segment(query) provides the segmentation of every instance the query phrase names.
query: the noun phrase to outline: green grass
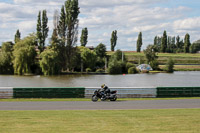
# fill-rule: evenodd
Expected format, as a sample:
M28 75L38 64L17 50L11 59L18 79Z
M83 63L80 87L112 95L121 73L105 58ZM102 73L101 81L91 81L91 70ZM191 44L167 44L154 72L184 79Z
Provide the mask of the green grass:
M38 98L28 98L30 99L26 98L28 99L20 98L22 99L0 99L0 102L28 102L26 101L30 102L28 101L32 102L47 101L91 101L91 99L89 98L62 98L58 99L54 98L52 99ZM186 99L200 99L200 97L181 97L177 98L120 98L116 100L121 101L128 101L132 100L130 101L135 100L171 100Z
M167 60L171 57L175 62L177 64L200 64L200 55L199 53L195 54L185 53L158 53L158 62L161 64L166 64ZM126 56L128 61L133 62L136 64L141 63L145 63L146 60L143 52L140 53L128 51L126 51L124 52ZM115 52L107 52L108 55L111 55Z
M0 132L3 133L94 133L92 132L99 133L151 133L160 132L169 133L173 132L182 133L199 133L200 131L199 124L200 126L200 109L166 109L164 110L132 110L98 111L100 110L92 111L0 111Z
M200 65L174 65L174 70L177 71L200 71ZM159 65L159 67L164 70L165 70L165 65Z

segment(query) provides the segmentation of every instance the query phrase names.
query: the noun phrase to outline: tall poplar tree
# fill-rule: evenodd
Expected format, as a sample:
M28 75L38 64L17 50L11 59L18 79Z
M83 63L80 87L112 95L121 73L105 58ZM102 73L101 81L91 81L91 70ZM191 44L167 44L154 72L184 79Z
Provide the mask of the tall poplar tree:
M41 12L40 10L38 14L37 27L37 38L38 44L39 46L38 46L40 50L40 47L42 44L42 29L41 16Z
M111 43L111 51L115 51L115 47L117 43L117 37L118 39L117 34L117 30L116 30L112 32L111 37L111 41L110 39Z
M157 46L158 42L157 44L158 37L156 35L154 38L154 45Z
M164 31L161 44L161 52L165 53L167 48L167 35L166 31Z
M137 52L140 52L141 51L142 41L142 32L140 32L138 36L137 45Z
M176 38L176 46L177 48L181 48L180 43L180 37L178 35Z
M78 32L78 28L79 22L78 17L79 13L80 13L78 4L78 0L67 0L65 3L66 13L66 17L67 33L67 43L68 47L71 47L75 45L77 41Z
M81 46L84 46L85 47L87 43L88 36L88 32L87 28L83 28L85 29L82 29L82 33L80 39Z
M19 31L19 29L18 29L15 35L15 40L14 38L15 43L19 42L21 37L21 33Z
M58 30L59 16L57 9L54 13L53 19L53 23L54 27L53 32L51 38L51 43L50 41L51 44L50 46L55 52L59 53L60 41L59 37L58 36Z
M63 53L65 53L65 57L66 67L69 72L71 68L72 70L73 55L77 54L76 53L76 50L74 46L75 46L78 38L78 27L79 23L78 16L80 12L79 9L79 5L78 0L67 0L61 10L61 16L59 25L62 24L62 29L61 27L60 31L63 31L61 35L62 38L64 38L65 50Z
M191 44L190 41L190 35L188 33L185 35L184 42L184 51L185 53L189 53L189 49Z
M48 19L46 10L43 10L42 13L42 22L41 19L41 14L40 10L38 16L37 31L37 35L39 46L40 52L43 52L45 48L45 43L46 39L48 36L49 27L48 26Z
M58 31L59 37L65 40L66 34L67 25L66 24L66 16L64 4L61 9L60 18L58 24Z
M42 17L42 45L41 50L44 51L45 47L45 43L46 39L48 36L49 27L48 26L48 22L47 11L45 10L43 10Z

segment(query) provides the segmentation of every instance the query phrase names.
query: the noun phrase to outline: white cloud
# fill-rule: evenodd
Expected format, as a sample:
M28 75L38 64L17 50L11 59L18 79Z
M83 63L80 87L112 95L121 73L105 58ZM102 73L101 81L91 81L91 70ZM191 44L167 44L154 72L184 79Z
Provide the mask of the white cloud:
M192 30L195 31L200 29L200 17L196 17L192 18L188 18L180 20L176 20L174 23L174 29L180 31L188 31Z
M132 51L135 47L138 34L141 30L143 33L143 37L144 47L149 44L154 42L153 41L154 36L161 35L165 29L169 35L178 35L184 36L187 32L191 33L192 39L195 39L200 33L197 29L200 29L200 17L187 17L186 10L189 14L193 9L179 5L171 7L166 6L170 0L165 1L161 0L99 0L101 1L93 0L79 0L81 14L79 16L79 34L82 28L87 27L89 32L89 36L88 45L93 45L95 46L102 42L102 43L106 44L109 50L110 44L110 40L111 34L113 30L118 30L118 41L117 48L128 49L133 48ZM1 33L5 33L8 36L0 36L0 41L6 41L12 39L18 27L24 36L28 34L36 31L36 27L37 17L38 11L46 9L49 19L49 24L50 30L49 37L51 36L53 24L52 23L53 14L55 10L60 11L61 6L64 4L64 0L13 0L14 4L4 2L0 2L0 29Z

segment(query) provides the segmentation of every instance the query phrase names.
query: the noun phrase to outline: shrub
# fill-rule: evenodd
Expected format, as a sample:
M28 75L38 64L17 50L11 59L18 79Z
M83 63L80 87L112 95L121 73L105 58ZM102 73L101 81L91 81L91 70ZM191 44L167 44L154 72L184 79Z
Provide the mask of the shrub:
M86 72L88 73L93 71L89 68L86 68Z
M150 66L151 66L153 70L160 70L158 61L156 60L154 60L150 62Z
M174 62L171 57L170 59L169 57L167 64L166 63L166 68L165 68L168 73L173 73L174 69Z
M126 65L126 69L128 70L130 68L135 66L135 65L129 62L127 62Z
M108 72L110 74L122 74L123 70L123 63L121 61L117 61L115 60L109 63Z
M126 60L125 55L121 52L123 51L117 50L111 57L109 61L108 69L108 73L113 74L118 74L127 73L126 64ZM122 58L122 54L123 56L123 61Z
M101 73L105 72L104 69L97 69L96 71L97 73Z
M128 69L128 74L133 74L138 73L138 72L135 66L131 67Z

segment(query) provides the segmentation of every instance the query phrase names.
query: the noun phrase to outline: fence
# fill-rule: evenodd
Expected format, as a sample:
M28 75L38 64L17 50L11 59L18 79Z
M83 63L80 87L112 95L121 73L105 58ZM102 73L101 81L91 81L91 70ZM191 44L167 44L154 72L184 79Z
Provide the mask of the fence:
M13 93L14 98L84 98L84 92L85 88L79 87L81 88L14 88L14 95Z
M144 87L134 87L136 88L132 87L110 87L111 91L113 90L117 90L117 94L118 98L155 98L157 94L156 93L156 88ZM91 97L96 89L101 89L97 87L88 87L86 88L85 89L85 97L87 98L91 98Z
M157 87L157 97L200 97L200 87Z
M0 99L7 98L91 98L91 97L96 89L100 89L97 87L88 87L86 88L82 87L62 88L19 88L5 87L1 87L0 90ZM151 87L110 87L111 91L113 90L117 90L118 99L119 98L150 98L161 97L159 98L166 97L200 97L200 87L159 87L155 88Z

